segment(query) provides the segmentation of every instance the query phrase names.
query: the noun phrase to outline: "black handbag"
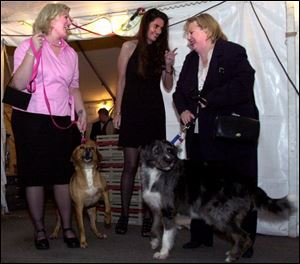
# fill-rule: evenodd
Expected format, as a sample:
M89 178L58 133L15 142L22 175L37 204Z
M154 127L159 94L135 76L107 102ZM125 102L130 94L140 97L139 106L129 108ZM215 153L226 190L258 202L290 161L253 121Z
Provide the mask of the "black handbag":
M14 88L11 82L13 78L14 74L13 73L6 87L3 97L2 102L21 109L23 110L27 110L29 103L31 99L32 93L34 93L36 88L32 89L32 84L36 85L35 84L35 79L37 75L37 72L39 64L41 57L41 49L38 53L36 50L33 43L32 38L30 40L30 47L34 53L34 56L36 60L35 64L34 64L32 73L31 78L29 82L29 87L26 88L29 93L24 92Z
M260 124L259 120L252 118L245 117L237 115L231 115L229 116L217 116L215 120L215 138L221 138L230 140L241 141L255 142L258 140L260 129Z
M9 85L7 85L3 96L2 102L21 109L26 110L27 110L32 94L20 91Z

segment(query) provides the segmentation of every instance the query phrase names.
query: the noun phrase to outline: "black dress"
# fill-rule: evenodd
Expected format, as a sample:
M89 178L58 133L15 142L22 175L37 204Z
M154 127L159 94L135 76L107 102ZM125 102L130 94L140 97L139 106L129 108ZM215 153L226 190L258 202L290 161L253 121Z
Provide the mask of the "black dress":
M144 78L137 73L138 65L138 49L136 48L128 62L126 72L126 81L124 89L121 107L121 111L122 115L119 138L119 145L125 147L134 147L143 146L155 139L166 139L165 113L164 104L160 87L161 74L155 73L155 67L150 59L148 63L146 77ZM155 49L149 44L149 54L152 59L155 54Z

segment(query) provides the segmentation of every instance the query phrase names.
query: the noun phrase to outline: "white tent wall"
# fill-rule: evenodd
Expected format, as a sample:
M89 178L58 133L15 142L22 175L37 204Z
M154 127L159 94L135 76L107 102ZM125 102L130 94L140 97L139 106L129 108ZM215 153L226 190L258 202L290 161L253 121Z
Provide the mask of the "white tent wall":
M265 190L271 197L277 198L288 195L299 209L299 147L299 98L287 79L275 56L251 7L250 2L240 1L242 2L229 1L215 7L216 2L202 3L198 5L182 7L165 11L171 18L170 24L183 20L204 10L209 9L207 12L214 16L220 23L229 40L239 43L247 49L248 57L251 64L256 71L254 89L256 102L260 112L261 128L258 150L258 170L259 186ZM299 38L298 18L296 16L297 8L287 16L287 3L283 1L279 2L254 1L253 5L260 20L265 29L272 44L286 70L289 64L292 73L291 77L299 90L299 75L296 67L299 63L298 46L296 39ZM288 221L274 222L265 221L259 216L257 232L264 234L299 236L299 214L298 210ZM171 48L178 47L175 69L179 73L185 56L189 51L183 38L182 23L170 28ZM168 139L172 139L178 132L178 123L176 124L176 115L170 110L167 116L169 124ZM288 38L292 43L287 48L287 18L294 24L293 32L297 32L297 38ZM173 109L171 95L163 92L167 110ZM288 52L293 52L294 56L288 57ZM295 7L290 4L289 8Z
M290 77L299 89L299 22L298 13L299 3L295 1L291 2L282 1L278 2L255 1L251 3L247 1L211 2L179 1L149 2L135 1L136 7L156 7L170 16L170 45L172 49L178 48L175 65L176 78L178 78L184 59L188 52L187 43L183 36L183 30L184 20L206 10L218 20L229 40L239 43L246 48L249 60L256 72L256 78L254 90L256 102L260 111L261 129L258 151L258 168L259 186L265 190L271 197L278 198L287 195L291 197L297 210L287 221L275 222L266 222L259 216L257 232L264 234L290 236L294 237L299 235L299 133L299 98L285 75L276 58L251 7L252 3L258 16L266 31L268 36L284 67L288 72ZM167 136L170 141L178 133L180 128L177 115L172 102L172 94L175 88L175 84L170 94L163 91L167 121ZM121 11L122 2L112 1L114 11ZM76 16L76 10L72 6L72 2L66 2L71 8L71 15ZM108 13L111 8L110 2L102 2L102 8L105 4ZM182 148L181 156L184 157L184 144L180 144ZM8 27L10 24L1 24L1 32L3 27ZM290 33L288 38L286 32L296 32L296 36ZM6 43L14 43L9 40L4 37ZM83 6L80 15L84 15ZM120 9L116 6L120 2ZM1 95L3 90L1 83Z

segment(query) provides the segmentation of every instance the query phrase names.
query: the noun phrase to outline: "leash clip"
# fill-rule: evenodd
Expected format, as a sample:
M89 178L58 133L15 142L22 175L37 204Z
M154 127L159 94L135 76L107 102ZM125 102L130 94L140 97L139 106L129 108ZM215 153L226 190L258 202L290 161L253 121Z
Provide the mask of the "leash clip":
M80 134L81 132L81 144L85 144L87 140L86 140L85 136L85 132L81 131Z
M187 123L187 124L183 126L182 131L183 132L184 132L190 128L194 121L194 120Z

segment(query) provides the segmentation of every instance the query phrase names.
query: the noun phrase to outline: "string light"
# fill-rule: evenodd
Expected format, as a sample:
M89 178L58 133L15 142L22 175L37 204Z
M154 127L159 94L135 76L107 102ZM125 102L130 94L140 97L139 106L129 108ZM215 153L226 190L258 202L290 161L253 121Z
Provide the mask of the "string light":
M111 99L103 99L105 100L100 100L98 104L97 105L97 111L101 108L107 108L105 109L110 110L113 105L113 100Z
M103 17L96 21L93 26L94 30L102 35L107 35L113 32L112 29L112 25L110 20L106 17Z

